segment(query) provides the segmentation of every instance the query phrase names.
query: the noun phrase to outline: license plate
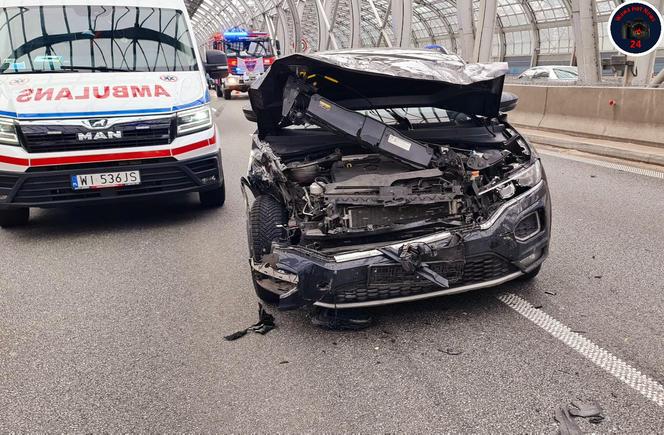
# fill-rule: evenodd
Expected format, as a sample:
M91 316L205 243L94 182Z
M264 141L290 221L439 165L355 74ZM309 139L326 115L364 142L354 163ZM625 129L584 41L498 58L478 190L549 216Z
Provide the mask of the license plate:
M118 187L141 184L140 172L136 170L137 171L114 172L94 174L76 175L72 175L71 179L72 187L75 190L96 189Z

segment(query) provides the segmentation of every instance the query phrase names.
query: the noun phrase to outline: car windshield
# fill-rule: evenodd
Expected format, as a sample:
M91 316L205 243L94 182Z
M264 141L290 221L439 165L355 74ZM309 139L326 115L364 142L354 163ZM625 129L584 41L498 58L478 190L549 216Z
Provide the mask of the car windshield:
M361 111L359 112L373 118L387 125L408 124L414 125L419 124L435 124L448 123L466 120L468 117L464 114L448 110L430 107L416 107L414 108L403 108L381 109Z
M225 44L226 53L230 56L251 57L269 57L273 56L273 53L271 45L269 41L235 41L231 42L227 41Z
M198 68L190 34L182 11L170 9L117 6L36 6L0 8L0 73L5 74L125 71L137 72L192 71Z

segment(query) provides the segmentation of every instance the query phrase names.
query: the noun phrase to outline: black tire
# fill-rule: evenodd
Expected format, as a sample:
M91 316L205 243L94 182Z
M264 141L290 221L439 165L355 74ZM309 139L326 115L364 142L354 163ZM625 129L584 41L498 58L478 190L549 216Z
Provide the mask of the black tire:
M223 98L226 100L231 100L232 98L232 91L230 90L224 89L223 92Z
M22 226L28 223L30 214L30 208L18 208L14 209L0 210L0 227L4 228L8 228Z
M529 281L533 279L540 273L542 265L540 264L534 269L518 278L519 281Z
M199 193L199 198L201 203L204 207L211 208L215 208L222 207L225 202L225 183L220 187L213 190L204 191Z
M216 93L217 97L221 98L223 95L222 87L218 84L216 86Z
M248 238L250 254L254 261L260 261L263 256L271 251L272 242L280 240L284 236L283 229L277 226L287 224L288 218L288 212L284 205L271 196L267 195L262 195L257 197L250 210L248 225ZM280 296L264 288L258 282L260 275L254 272L252 275L252 281L257 297L263 301L270 304L277 304Z
M251 208L249 218L248 238L250 254L255 261L260 261L263 255L269 253L271 249L272 242L282 239L284 234L283 229L277 226L284 225L288 222L288 212L284 205L269 195L261 195L256 198Z

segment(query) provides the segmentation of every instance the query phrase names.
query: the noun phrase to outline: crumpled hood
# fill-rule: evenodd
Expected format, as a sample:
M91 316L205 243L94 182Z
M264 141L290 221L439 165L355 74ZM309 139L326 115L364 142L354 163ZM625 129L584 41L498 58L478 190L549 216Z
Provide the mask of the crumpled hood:
M67 73L6 75L0 76L0 116L7 116L22 119L39 119L90 116L103 116L166 113L199 105L208 102L209 98L201 73L195 72L178 72L132 73L128 72L108 73Z
M259 130L266 132L275 128L280 118L284 87L289 76L296 75L310 77L315 80L321 96L352 110L395 107L436 107L463 113L493 117L498 116L505 74L508 70L507 63L467 64L459 57L429 50L409 49L359 49L291 55L277 60L266 74L254 83L250 92L251 103L258 120Z

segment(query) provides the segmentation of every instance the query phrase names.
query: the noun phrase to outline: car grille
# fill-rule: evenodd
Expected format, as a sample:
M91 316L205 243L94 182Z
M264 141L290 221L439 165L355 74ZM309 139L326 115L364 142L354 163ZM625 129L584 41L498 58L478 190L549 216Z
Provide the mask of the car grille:
M18 176L8 175L4 174L0 174L0 189L8 190L12 189L19 178Z
M141 185L93 190L74 190L71 185L71 175L95 172L88 169L84 170L70 169L68 173L59 172L54 174L38 175L26 178L11 201L12 203L43 204L108 197L125 197L150 193L181 191L201 185L200 178L216 175L218 178L218 162L216 157L210 157L183 165L170 164L162 165L124 167L118 170L139 170L141 175Z
M441 288L418 276L406 273L400 265L376 267L369 269L369 273L378 275L370 277L365 288L346 288L337 290L334 295L327 296L323 301L331 303L339 303L362 302L408 296L440 290ZM451 287L455 287L493 280L508 275L516 270L509 262L500 257L491 254L467 259L465 263L431 263L431 268L438 273L447 278L450 283ZM380 272L374 272L377 268Z
M32 124L25 123L20 125L21 142L24 148L31 153L38 153L89 150L167 145L173 140L173 118L167 117L116 124L106 129L97 130L88 128L82 125L54 125ZM79 140L79 134L101 134L102 139L92 140ZM103 139L110 132L121 132L122 137L118 139Z

